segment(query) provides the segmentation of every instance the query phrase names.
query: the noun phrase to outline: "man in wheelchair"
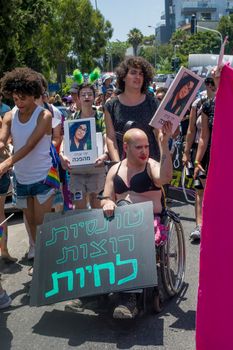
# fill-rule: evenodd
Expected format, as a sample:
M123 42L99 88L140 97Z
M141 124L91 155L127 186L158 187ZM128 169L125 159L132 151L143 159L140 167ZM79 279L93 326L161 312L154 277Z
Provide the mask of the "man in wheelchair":
M154 210L155 238L156 245L160 245L166 237L165 227L160 222L160 215L163 209L162 202L162 185L169 183L172 178L172 161L168 146L168 141L172 134L172 126L170 122L166 122L161 129L155 130L160 150L160 163L149 157L149 143L146 134L140 129L134 128L130 129L124 134L123 141L123 147L126 157L125 159L111 167L106 178L105 186L101 203L105 216L109 218L114 215L115 206L133 203L138 203L148 201L152 201ZM137 315L138 311L137 304L137 295L140 290L120 293L121 296L119 305L115 307L113 314L114 318L122 319L133 318Z

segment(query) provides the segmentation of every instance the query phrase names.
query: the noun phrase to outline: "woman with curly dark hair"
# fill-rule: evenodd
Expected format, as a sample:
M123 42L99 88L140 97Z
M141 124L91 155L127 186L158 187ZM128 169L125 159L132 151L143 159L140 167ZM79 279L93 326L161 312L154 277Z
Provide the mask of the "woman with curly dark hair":
M122 92L115 98L107 102L105 106L106 139L109 153L111 160L118 161L123 157L122 136L130 127L135 127L143 130L148 136L150 147L150 156L153 158L158 160L159 156L159 150L153 128L148 125L157 108L157 100L148 94L147 91L153 77L153 68L143 57L133 57L135 56L126 58L123 62L121 62L116 71L117 81L117 86Z

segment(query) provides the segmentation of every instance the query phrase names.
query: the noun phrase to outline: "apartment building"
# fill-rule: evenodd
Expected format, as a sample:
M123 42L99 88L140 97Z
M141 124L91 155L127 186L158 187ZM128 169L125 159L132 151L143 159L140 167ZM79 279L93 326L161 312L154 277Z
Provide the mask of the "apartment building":
M168 41L175 30L185 25L190 23L190 21L192 14L195 14L198 22L202 21L206 23L209 22L211 27L211 23L218 23L221 17L229 14L233 13L233 0L201 0L197 1L189 0L165 0L165 13L161 18L165 20L165 24L157 29L158 33L163 33L164 42Z

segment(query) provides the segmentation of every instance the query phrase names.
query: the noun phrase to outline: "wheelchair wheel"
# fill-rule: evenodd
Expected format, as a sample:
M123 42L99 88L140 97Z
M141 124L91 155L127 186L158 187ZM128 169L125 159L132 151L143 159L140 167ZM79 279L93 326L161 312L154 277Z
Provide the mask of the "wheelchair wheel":
M183 285L184 280L185 266L185 244L183 228L180 222L177 222L170 218L169 217L168 222L169 229L168 238L166 242L160 249L160 262L161 276L164 288L167 293L171 297L179 293Z

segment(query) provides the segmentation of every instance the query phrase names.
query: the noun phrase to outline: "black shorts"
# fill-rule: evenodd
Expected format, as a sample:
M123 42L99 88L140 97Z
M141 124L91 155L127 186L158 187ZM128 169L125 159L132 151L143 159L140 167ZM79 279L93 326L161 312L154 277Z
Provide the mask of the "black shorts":
M9 189L10 183L10 176L8 172L4 174L3 175L0 179L0 196L3 196L7 194Z

